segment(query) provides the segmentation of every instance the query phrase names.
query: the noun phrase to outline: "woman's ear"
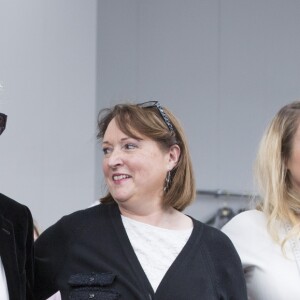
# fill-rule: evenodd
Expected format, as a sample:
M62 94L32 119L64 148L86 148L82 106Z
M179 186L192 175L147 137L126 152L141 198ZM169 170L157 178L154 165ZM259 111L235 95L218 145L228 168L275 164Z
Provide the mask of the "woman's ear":
M176 167L180 157L181 151L180 147L176 144L175 144L171 146L169 150L169 171L170 171L175 167Z

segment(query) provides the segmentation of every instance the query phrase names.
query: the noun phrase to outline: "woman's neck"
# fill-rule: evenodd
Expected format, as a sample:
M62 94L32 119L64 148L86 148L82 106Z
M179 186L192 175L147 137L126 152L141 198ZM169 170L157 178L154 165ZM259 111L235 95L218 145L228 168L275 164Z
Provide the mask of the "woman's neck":
M140 222L159 227L167 229L178 230L182 230L187 229L193 227L192 219L187 216L171 207L166 209L162 208L150 209L152 210L140 209L141 210L125 208L121 206L119 206L120 211L123 216L127 217Z

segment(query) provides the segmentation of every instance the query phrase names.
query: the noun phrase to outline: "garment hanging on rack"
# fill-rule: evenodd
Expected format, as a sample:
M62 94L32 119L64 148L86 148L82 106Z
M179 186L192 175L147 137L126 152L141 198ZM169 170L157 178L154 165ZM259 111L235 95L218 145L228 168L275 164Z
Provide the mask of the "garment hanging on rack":
M225 206L217 210L217 212L208 220L205 223L209 225L219 229L223 227L228 221L236 215L236 214L233 210L233 209L227 206Z

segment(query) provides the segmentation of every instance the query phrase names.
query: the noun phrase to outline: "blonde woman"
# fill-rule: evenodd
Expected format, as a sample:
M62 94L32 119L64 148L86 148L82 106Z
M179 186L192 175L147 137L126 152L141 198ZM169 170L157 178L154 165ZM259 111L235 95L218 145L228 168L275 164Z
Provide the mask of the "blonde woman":
M255 165L255 173L262 201L258 209L241 213L224 226L222 230L230 237L238 252L242 261L248 292L248 299L255 300L263 300L267 299L278 300L293 300L300 299L300 249L299 244L300 226L300 100L282 107L272 120L261 141Z

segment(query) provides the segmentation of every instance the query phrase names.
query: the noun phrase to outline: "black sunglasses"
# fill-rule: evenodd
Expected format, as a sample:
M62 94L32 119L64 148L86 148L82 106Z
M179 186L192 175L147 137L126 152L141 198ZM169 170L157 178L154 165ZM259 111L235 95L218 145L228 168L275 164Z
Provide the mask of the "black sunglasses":
M6 127L7 117L8 116L2 113L0 113L0 135L2 134Z
M146 102L137 104L139 107L146 108L151 108L156 107L158 111L163 119L168 128L169 128L170 132L174 132L174 128L168 117L164 111L162 107L158 101L150 101Z

